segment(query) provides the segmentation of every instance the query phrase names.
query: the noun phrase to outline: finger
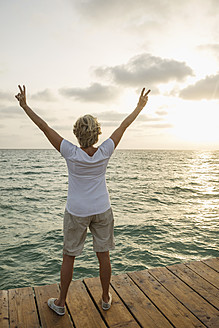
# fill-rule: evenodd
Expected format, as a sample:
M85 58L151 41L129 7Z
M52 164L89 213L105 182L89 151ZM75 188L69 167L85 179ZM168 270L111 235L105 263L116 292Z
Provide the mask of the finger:
M140 96L143 96L145 89L146 88L143 88Z
M152 91L150 89L146 92L145 96L146 96Z
M26 94L26 88L24 84L23 86L24 94Z
M20 90L22 94L23 92L23 91L20 85L18 85L18 86Z

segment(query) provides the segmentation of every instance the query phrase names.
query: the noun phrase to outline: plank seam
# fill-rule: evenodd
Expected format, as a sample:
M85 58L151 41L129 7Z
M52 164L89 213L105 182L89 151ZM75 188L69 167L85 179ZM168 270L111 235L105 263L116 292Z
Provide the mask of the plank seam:
M201 319L196 316L195 313L193 313L187 306L186 307L184 303L180 301L180 299L175 296L177 295L175 295L167 288L166 287L166 286L162 284L162 282L157 279L153 274L154 273L149 272L149 275L150 273L153 277L154 278L162 285L165 289L177 299L189 312L190 310L190 314L191 312L193 316L194 315L205 327L209 327L205 324L203 324L205 323L201 321ZM167 268L166 266L165 268Z
M70 311L68 306L66 302L65 304L67 312L67 313L70 317L70 319L72 322L74 328L76 328L76 326Z
M110 284L111 286L121 300L125 306L128 310L129 312L132 316L135 321L136 319L136 321L141 328L143 328L143 326L141 324L132 312L131 309L129 309L128 305L126 303L123 299L119 294L116 289L115 289L111 283Z
M171 271L171 269L166 268L172 273L184 283L190 288L197 294L201 297L206 301L217 310L219 309L209 301L202 295L191 286L187 283L175 273Z
M42 327L41 318L40 317L38 305L37 301L34 287L32 287L34 296L34 299L36 307L38 318L40 327Z
M8 327L10 327L9 313L9 291L7 291L7 301L8 311L7 315L8 319Z
M7 300L6 305L7 303L7 318L6 318L8 323L8 327L10 327L9 314L9 292L10 291L6 290Z
M176 327L168 318L158 307L152 300L141 288L132 278L132 277L128 275L130 274L127 274L128 276L133 282L141 291L150 301L158 310L169 322L174 328L176 328Z
M8 290L8 323L10 328L10 322L11 324L10 320L11 322L10 313L10 309L9 305L10 307L9 300L9 291L11 290Z
M218 289L219 289L218 287L213 284L204 277L199 273L197 272L192 268L190 268L187 264L186 266L196 274L200 276L200 277L206 281L214 287Z
M84 280L84 278L82 281L87 291L89 296L90 296L91 299L94 304L94 305L98 311L103 321L107 328L110 328L101 312L97 304L90 291Z
M74 328L76 328L76 326L70 311L68 306L66 301L65 303L66 309L68 313L68 315L69 315L72 322ZM59 282L58 287L60 291L61 289L60 283Z
M202 260L200 262L205 264L205 265L209 267L218 273L219 273L219 271L218 270L214 268L210 265Z

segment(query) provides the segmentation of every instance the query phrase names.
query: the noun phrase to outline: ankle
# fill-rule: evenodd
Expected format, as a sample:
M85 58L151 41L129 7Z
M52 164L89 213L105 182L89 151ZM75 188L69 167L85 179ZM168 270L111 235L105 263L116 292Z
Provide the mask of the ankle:
M54 301L55 305L62 307L64 307L65 303L65 301L63 301L58 298L59 299L57 299Z
M107 294L102 294L102 300L106 303L110 302L109 301L109 293Z

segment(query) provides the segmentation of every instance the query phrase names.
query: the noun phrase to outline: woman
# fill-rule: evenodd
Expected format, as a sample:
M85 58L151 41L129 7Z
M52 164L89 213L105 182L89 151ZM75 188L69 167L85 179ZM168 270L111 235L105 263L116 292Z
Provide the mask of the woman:
M109 292L109 287L111 276L111 268L109 250L115 248L113 231L114 223L112 211L105 179L106 168L111 155L118 144L123 134L128 127L136 118L147 103L149 90L145 94L145 87L142 91L137 106L133 112L128 116L124 120L108 139L103 142L98 148L93 147L98 141L98 137L101 133L100 126L96 118L90 115L86 115L78 119L75 124L73 131L77 138L80 145L80 148L61 137L58 133L48 126L46 122L39 117L27 104L25 86L23 88L19 85L20 92L15 96L26 113L30 118L43 132L50 142L61 154L65 158L68 169L68 194L63 227L64 234L63 259L61 270L60 294L58 299L52 298L48 299L48 306L58 314L65 315L65 302L69 285L72 279L74 258L82 253L88 226L93 236L93 248L97 255L99 262L100 274L100 278L102 289L102 308L107 311L110 307L112 302L112 296Z

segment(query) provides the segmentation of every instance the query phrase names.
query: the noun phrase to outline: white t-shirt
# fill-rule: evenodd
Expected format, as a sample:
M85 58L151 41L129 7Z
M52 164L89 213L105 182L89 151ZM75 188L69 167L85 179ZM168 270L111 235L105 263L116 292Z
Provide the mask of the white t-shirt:
M89 156L85 151L68 141L63 139L61 143L60 150L61 155L65 158L68 169L68 194L66 208L69 213L77 216L84 217L96 214L102 213L109 209L111 205L110 204L109 194L107 189L105 175L108 162L114 150L115 145L112 139L108 137L98 148L93 156Z

